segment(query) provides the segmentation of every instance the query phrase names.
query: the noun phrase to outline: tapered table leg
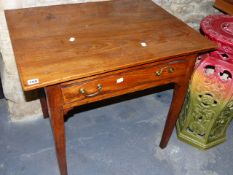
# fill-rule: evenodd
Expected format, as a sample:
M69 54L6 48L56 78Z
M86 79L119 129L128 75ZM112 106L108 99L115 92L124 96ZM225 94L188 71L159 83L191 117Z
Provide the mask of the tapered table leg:
M195 62L195 57L190 61L189 65L190 64L189 68L186 73L182 81L176 82L172 100L171 105L169 110L162 137L160 142L160 146L162 149L166 147L170 138L175 127L176 122L179 116L180 111L181 111L186 94L189 85L189 81L193 71L193 69Z
M176 84L175 87L174 91L173 98L170 109L168 113L167 119L165 125L162 137L160 144L160 146L161 148L165 148L167 145L172 133L174 128L183 104L184 99L186 94L187 86L188 85L184 85Z
M46 92L48 100L48 104L50 115L51 129L52 127L54 139L56 151L56 154L59 166L60 172L61 175L68 175L67 169L66 156L66 152L65 133L64 118L64 114L62 104L62 97L61 90L58 84L54 86L51 86L46 88Z

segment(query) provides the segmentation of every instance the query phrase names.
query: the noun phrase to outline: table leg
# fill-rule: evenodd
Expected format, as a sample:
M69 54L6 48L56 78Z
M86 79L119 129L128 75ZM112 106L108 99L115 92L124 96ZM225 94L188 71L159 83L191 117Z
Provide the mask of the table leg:
M56 154L59 166L60 172L61 175L68 175L67 169L66 156L66 152L65 133L64 118L64 114L62 104L62 97L61 90L58 84L54 86L51 86L46 88L46 92L48 101L48 105L50 114L50 120L51 126L53 133L56 150Z
M168 114L167 118L163 132L162 138L160 142L160 146L162 149L166 147L174 129L176 122L179 116L180 111L181 111L189 84L189 81L192 74L194 65L196 60L195 58L198 56L194 55L193 58L194 59L190 59L189 66L187 66L188 70L187 68L186 76L183 77L183 80L176 82L172 100L170 108Z
M165 125L162 137L160 144L161 149L162 148L165 148L167 145L172 133L174 128L183 104L187 89L187 85L176 84L175 87L172 101L170 109L168 113L167 119Z

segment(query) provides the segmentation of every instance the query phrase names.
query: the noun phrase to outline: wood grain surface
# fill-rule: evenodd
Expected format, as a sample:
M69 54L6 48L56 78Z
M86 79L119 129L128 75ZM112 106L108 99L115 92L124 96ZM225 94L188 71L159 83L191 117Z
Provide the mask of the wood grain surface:
M34 8L15 10L9 10L5 12L22 85L25 91L40 88L45 88L46 96L42 90L41 99L44 116L49 115L53 132L58 163L61 175L68 175L66 159L66 152L64 114L74 107L129 93L147 89L153 87L173 83L175 87L174 94L167 118L160 145L161 148L165 148L171 135L180 112L188 86L197 55L215 48L216 46L191 28L149 0L113 0L105 2L97 2Z
M175 59L170 62L166 61L158 63L139 66L129 69L122 71L118 71L113 73L105 74L102 76L98 76L72 81L68 83L64 83L61 85L64 101L64 107L70 106L70 103L75 102L74 104L78 103L79 105L105 99L111 97L121 95L127 93L154 87L161 81L166 81L164 80L169 79L170 83L172 83L172 78L174 83L182 76L187 72L186 67L188 67L188 61L187 55L185 58L181 58ZM79 89L85 89L87 94L81 94ZM97 92L96 96L89 97L86 95L90 94L94 94ZM102 89L98 92L98 85L102 85ZM71 104L72 107L76 105ZM172 69L172 71L169 70Z
M233 0L216 0L215 3L215 7L223 11L224 12L229 13L227 14L233 15Z
M18 69L22 85L25 91L48 86L67 81L82 78L112 71L165 59L176 56L186 55L204 51L215 48L215 45L203 37L198 33L170 14L156 5L150 0L113 0L108 2L96 2L77 4L31 8L5 11L6 17L16 59ZM30 85L27 80L37 80ZM146 47L141 46L143 42Z

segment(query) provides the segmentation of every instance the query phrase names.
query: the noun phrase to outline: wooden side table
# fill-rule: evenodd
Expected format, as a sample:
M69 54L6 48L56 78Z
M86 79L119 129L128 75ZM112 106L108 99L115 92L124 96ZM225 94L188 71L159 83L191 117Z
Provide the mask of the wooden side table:
M67 175L65 132L64 119L67 112L74 107L133 92L171 83L175 84L174 95L161 140L160 147L165 148L172 133L186 93L196 56L200 53L214 49L216 46L182 22L159 7L150 0L114 0L112 1L78 4L11 10L5 12L21 81L23 89L27 91L38 89L45 89L46 97L41 96L43 110L45 117L49 114L54 137L57 157L61 175Z

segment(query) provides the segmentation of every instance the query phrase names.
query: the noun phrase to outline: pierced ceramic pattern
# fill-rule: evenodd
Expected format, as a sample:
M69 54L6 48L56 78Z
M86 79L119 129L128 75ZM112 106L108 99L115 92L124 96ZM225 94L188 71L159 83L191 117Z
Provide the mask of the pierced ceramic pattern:
M224 51L224 52L233 54L233 17L229 15L210 15L203 19L201 23L201 28L203 32L207 37L216 42L217 42L219 51Z
M188 94L185 101L180 117L177 124L178 137L183 140L199 148L203 149L207 149L220 143L225 141L227 127L232 119L233 113L233 67L232 65L233 61L232 56L219 51L211 52L200 57L195 69L190 85Z

